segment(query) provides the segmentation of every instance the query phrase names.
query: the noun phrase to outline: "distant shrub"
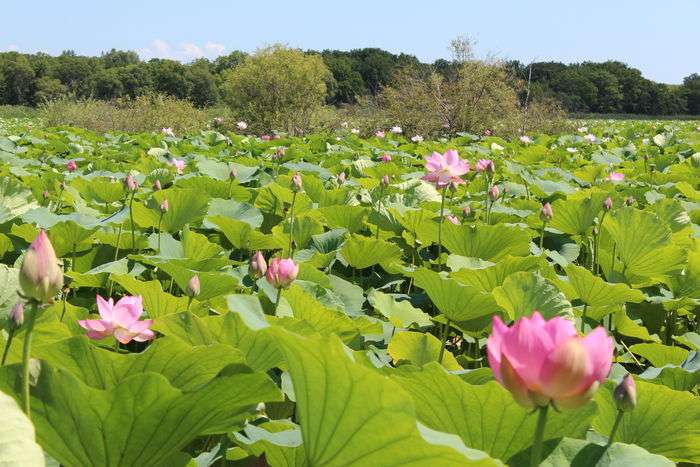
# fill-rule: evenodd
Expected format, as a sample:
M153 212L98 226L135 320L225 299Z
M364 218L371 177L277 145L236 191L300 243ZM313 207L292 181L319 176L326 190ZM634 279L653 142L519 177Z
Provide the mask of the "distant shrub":
M112 131L139 132L146 131L158 131L165 127L172 128L177 134L199 130L207 127L208 119L206 112L196 108L188 101L161 95L145 95L132 99L115 100L107 102L92 99L76 100L65 98L46 102L41 105L39 112L46 126L57 126L66 125L79 127L101 132Z
M37 113L35 109L31 107L19 105L0 105L0 118L30 118L36 116Z
M223 99L229 106L234 114L249 124L249 129L254 132L268 132L274 130L281 130L293 134L303 133L311 129L322 111L327 93L327 84L334 78L319 55L306 55L301 51L276 45L258 51L245 59L243 63L226 72L222 86Z

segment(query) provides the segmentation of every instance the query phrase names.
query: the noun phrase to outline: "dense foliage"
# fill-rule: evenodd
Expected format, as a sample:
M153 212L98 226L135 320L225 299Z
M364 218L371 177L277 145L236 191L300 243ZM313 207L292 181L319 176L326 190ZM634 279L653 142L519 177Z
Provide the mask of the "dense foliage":
M0 126L0 336L6 354L0 370L0 458L14 466L44 465L41 452L65 466L198 465L374 465L527 465L535 431L542 436L545 464L670 466L675 462L700 463L700 129L697 122L596 122L573 134L527 135L515 140L467 134L424 141L405 137L398 128L364 139L343 128L330 135L275 138L211 131L182 135L176 133L98 134L79 129ZM534 393L520 394L504 359L499 365L498 384L489 365L496 345L518 333L505 325L538 312L565 332L596 333L615 355L597 367L606 369L579 406L550 411L545 427L523 406ZM30 407L31 423L18 407ZM65 279L56 275L58 256ZM522 351L522 360L538 358Z

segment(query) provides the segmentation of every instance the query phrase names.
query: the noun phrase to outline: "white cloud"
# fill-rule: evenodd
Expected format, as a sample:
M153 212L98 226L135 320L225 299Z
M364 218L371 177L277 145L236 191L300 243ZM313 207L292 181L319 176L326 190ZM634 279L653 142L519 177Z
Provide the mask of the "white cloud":
M226 48L223 44L207 41L203 47L191 42L183 43L177 46L173 46L166 41L161 39L155 39L146 47L138 49L137 52L142 59L147 60L154 58L159 58L177 60L184 62L188 62L202 57L215 58L223 54Z
M15 52L19 51L19 46L15 44L11 44L1 49L0 50L1 51L11 52Z

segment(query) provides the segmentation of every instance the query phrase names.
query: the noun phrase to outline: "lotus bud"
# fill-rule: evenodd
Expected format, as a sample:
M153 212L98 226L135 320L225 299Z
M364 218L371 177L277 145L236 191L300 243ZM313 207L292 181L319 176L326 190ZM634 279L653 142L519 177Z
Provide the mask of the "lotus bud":
M633 410L635 408L637 401L637 397L636 384L631 374L627 374L620 383L614 390L613 396L619 410L624 412Z
M67 164L66 167L68 171L68 172L72 173L76 171L77 169L77 165L75 161L74 160L70 160Z
M156 179L156 180L153 185L153 189L154 191L158 191L162 190L162 186L160 180Z
M294 262L291 258L283 259L277 258L273 258L270 262L265 275L267 281L276 288L287 288L296 278L299 271L299 265Z
M301 174L297 171L292 177L291 184L291 188L293 192L299 192L302 190L303 186Z
M201 288L200 279L198 275L194 275L188 282L187 287L187 295L190 297L196 297L201 293Z
M232 166L229 172L229 179L231 179L232 180L237 178L237 169L233 166Z
M462 213L463 217L469 217L471 213L471 209L470 206L465 206L464 208L463 206Z
M542 207L540 213L540 219L544 222L548 222L552 220L553 216L553 211L552 207L550 203L546 202Z
M47 200L48 199L50 195L48 191L49 190L44 190L42 194L44 200Z
M460 224L460 222L458 218L454 215L452 214L450 214L446 216L447 220L453 224L458 225Z
M23 324L24 320L24 306L22 302L17 302L11 310L9 314L9 317L15 327L19 327Z
M634 197L630 195L630 196L626 198L625 203L628 206L632 206L636 201Z
M691 165L696 168L700 168L700 152L696 153L695 153L690 157Z
M337 176L336 178L339 185L343 185L346 180L346 176L345 172L340 172Z
M133 192L135 192L138 188L138 183L135 179L131 174L128 174L124 181L126 187L128 191Z
M164 199L160 204L160 210L163 214L168 212L169 208L169 203L167 199Z
M50 303L55 295L60 291L63 284L63 272L60 266L53 247L43 228L26 251L19 274L19 280L23 295L28 298L36 300L41 303Z
M488 198L493 202L495 202L500 196L500 191L497 185L494 185L489 189L488 194Z
M257 279L265 275L267 268L267 264L264 257L260 251L256 251L256 253L251 256L249 263L248 273L252 278Z
M390 179L388 175L383 175L385 176L382 176L380 183L383 188L384 188L388 187L390 183Z
M263 141L269 141L271 140L271 136L267 134L264 134L260 136L260 139Z
M612 197L608 197L604 200L603 205L603 207L606 211L610 211L611 210L613 206L613 202L611 198Z
M493 135L493 131L489 129L485 129L487 130L484 130L484 136L491 136Z

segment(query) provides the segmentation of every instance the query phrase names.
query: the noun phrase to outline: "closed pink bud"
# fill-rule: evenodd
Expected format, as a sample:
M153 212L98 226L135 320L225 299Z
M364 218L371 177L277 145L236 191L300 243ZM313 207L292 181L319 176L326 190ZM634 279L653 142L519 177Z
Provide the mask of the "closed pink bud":
M390 183L390 179L388 175L383 175L380 182L382 186L382 187L387 188Z
M194 275L188 282L187 287L187 295L190 297L195 297L199 295L201 291L201 286L200 279L198 275Z
M260 251L258 251L251 256L249 263L248 273L252 278L257 279L265 275L268 268L264 257Z
M229 178L232 180L236 178L237 178L237 172L236 168L232 166L229 172Z
M503 386L511 392L516 402L526 407L554 405L559 408L575 408L589 401L606 378L611 368L614 347L613 341L600 326L584 337L577 334L573 321L557 316L546 322L538 311L531 318L523 317L517 320L514 325L507 327L497 315L493 319L493 330L487 341L487 357L495 377Z
M380 158L382 162L391 162L392 160L391 156L389 154L385 153L386 154L382 154L382 155Z
M67 163L66 167L69 172L75 172L77 169L77 165L75 161L73 160L71 160Z
M22 302L17 302L14 306L9 313L9 317L15 327L19 327L23 324L24 320L24 306Z
M604 200L603 205L604 209L607 211L611 210L613 206L613 199L612 201L611 197L608 197Z
M63 284L63 272L59 264L53 247L45 231L42 229L27 250L23 259L19 275L19 280L23 295L28 298L33 299L41 303L50 303L55 295L60 291Z
M276 288L287 288L296 278L299 271L299 266L290 258L285 259L273 258L270 262L265 275L267 281Z
M260 137L262 141L269 141L271 140L271 136L266 134L264 134Z
M550 203L546 202L542 207L540 213L540 219L544 222L548 222L552 220L553 216L553 211L552 207Z
M292 191L296 192L300 192L302 190L303 186L301 174L297 171L292 177L291 183L291 187Z
M489 199L493 202L497 200L500 196L500 191L497 185L494 185L489 189L488 194Z
M346 176L345 172L342 172L338 174L336 178L339 185L342 185L346 180Z
M46 190L44 190L42 194L42 195L45 200L49 198L50 195L48 191Z
M453 224L457 225L461 224L460 223L459 219L455 216L451 214L446 216L447 220Z
M465 206L464 208L463 206L462 213L464 217L466 217L470 216L471 212L471 210L470 206Z
M635 408L637 401L637 397L636 384L631 374L627 374L613 392L614 399L619 410L623 411L629 411Z
M160 209L161 213L167 213L169 209L169 203L167 199L164 199L160 204Z
M158 191L162 190L162 186L160 181L157 179L154 183L153 187L154 191Z
M138 188L138 183L135 179L131 174L128 174L124 181L126 187L128 191L133 192L137 190Z

